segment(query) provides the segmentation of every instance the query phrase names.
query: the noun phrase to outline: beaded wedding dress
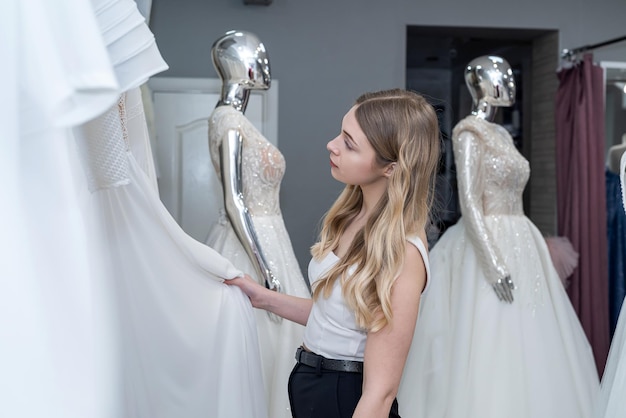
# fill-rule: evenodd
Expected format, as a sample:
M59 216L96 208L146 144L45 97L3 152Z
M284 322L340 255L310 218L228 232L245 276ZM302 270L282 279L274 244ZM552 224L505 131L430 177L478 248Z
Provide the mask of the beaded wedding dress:
M300 297L311 297L299 267L280 211L279 198L280 185L285 169L285 162L281 152L261 134L242 113L230 106L218 106L209 118L209 139L210 153L215 170L220 178L220 144L229 129L238 129L243 138L242 163L242 181L245 204L252 216L253 224L262 250L271 270L280 282L285 293ZM256 310L256 316L265 386L268 398L269 416L273 418L291 418L287 389L288 376L295 364L295 350L301 345L304 327L287 320L276 322L264 311ZM232 262L237 268L256 278L256 271L233 229L223 209L219 220L209 233L206 243Z
M402 417L495 418L587 418L592 416L593 404L599 388L598 378L590 346L552 262L543 235L523 213L522 193L530 174L528 161L517 151L510 135L502 126L469 115L456 126L453 133L453 143L462 212L462 218L444 233L430 253L432 278L430 294L425 295L405 379L413 381L414 397L399 400ZM509 274L515 284L513 304L509 304L499 300L490 283Z
M119 103L100 117L76 129L75 133L94 206L100 212L101 234L108 251L102 254L108 267L111 281L111 298L116 306L111 310L117 312L116 338L121 366L119 389L123 402L117 417L148 418L267 417L254 315L249 301L238 288L226 285L222 281L242 274L232 264L210 248L192 239L179 227L158 198L153 185L132 154L129 136L146 134L145 128L136 133L132 128L146 125L135 121L144 117L139 88L123 95Z

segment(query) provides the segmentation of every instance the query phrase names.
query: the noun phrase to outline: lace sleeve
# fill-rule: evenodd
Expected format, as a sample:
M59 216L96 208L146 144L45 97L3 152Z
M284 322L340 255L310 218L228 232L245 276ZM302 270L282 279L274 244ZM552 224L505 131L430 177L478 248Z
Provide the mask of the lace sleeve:
M498 280L509 275L508 270L490 232L485 223L482 201L484 182L484 149L478 136L472 131L463 130L455 132L453 146L457 172L460 205L468 236L474 247L488 283L494 284Z

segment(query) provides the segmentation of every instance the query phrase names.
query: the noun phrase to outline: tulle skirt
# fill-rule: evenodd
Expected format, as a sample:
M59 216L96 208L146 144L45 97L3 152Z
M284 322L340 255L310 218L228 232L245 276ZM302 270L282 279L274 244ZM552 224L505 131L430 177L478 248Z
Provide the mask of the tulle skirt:
M591 418L599 383L591 348L551 260L544 238L526 216L487 216L486 223L516 285L513 304L501 302L486 279L462 219L445 233L430 253L431 269L430 288L423 298L415 336L411 349L399 398L401 415L405 418L421 417L484 418L494 417L521 418Z
M289 375L295 364L295 350L302 344L304 327L288 320L283 319L278 322L264 310L255 310L265 390L268 397L269 418L292 418L287 389ZM255 216L253 220L260 245L274 275L278 278L286 294L301 297L311 297L292 249L290 238L280 215L272 216ZM257 274L244 249L235 234L225 214L222 212L219 220L210 231L206 243L232 262L235 267L256 278Z
M117 344L119 348L120 380L116 386L120 394L120 412L115 416L139 418L267 417L265 395L263 390L253 309L247 297L238 288L222 283L217 275L223 259L213 250L189 237L175 222L160 201L132 155L128 154L130 180L128 184L97 191L92 196L102 224L103 238L109 251L105 254L110 272L111 299L115 305L110 309L118 315Z

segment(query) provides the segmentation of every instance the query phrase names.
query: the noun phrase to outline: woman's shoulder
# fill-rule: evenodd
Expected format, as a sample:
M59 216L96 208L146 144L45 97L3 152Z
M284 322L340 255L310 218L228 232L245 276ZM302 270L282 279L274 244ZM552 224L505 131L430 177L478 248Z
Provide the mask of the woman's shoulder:
M422 249L426 249L425 238L426 240L425 234L426 233L422 234L417 234L409 236L407 236L406 240L411 244L421 250Z
M407 236L407 251L410 255L411 252L417 256L418 253L421 258L425 269L426 277L426 283L424 288L422 292L426 290L428 286L430 274L428 251L425 235L423 236L417 235L412 236ZM411 257L415 259L414 262L419 263L416 259L417 257Z

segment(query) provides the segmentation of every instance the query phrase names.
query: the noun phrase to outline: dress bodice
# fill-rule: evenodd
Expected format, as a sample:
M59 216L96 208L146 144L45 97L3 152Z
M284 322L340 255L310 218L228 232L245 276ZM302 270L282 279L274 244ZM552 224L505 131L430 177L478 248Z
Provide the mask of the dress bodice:
M474 246L488 282L493 283L509 275L509 270L494 238L485 221L486 216L524 216L523 209L522 194L530 174L529 162L516 150L511 136L505 129L498 125L473 116L468 116L457 124L453 131L453 145L461 210L467 230L468 237Z
M500 214L523 215L522 194L530 175L529 163L515 148L511 135L501 126L470 115L456 125L453 133L457 171L471 177L467 183L472 185L463 190L462 200L474 202L481 205L484 215L496 215Z
M280 151L263 136L242 113L230 106L226 105L217 107L213 112L209 120L209 140L211 159L218 176L221 180L220 155L220 146L230 129L238 130L243 139L242 160L242 192L246 206L252 215L260 216L275 215L280 215L279 196L280 185L285 171L285 160Z

